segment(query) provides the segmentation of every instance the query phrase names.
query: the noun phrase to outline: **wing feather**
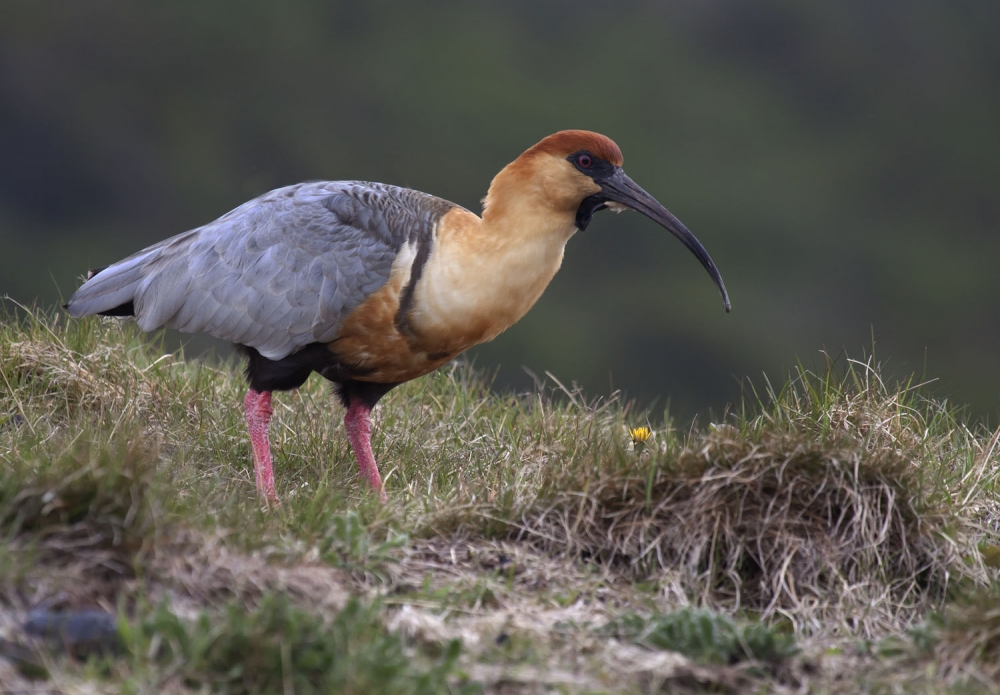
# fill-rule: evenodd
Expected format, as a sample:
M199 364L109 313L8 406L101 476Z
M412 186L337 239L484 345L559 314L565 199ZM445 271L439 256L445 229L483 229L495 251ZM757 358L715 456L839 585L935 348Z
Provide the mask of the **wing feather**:
M265 357L278 360L309 344L334 340L345 317L388 280L396 254L408 242L430 239L437 220L454 205L433 196L382 184L349 181L308 183L277 189L248 202L211 223L159 243L106 268L85 283L66 304L72 316L106 312L132 301L139 326L145 331L167 326L187 332L204 332L224 340L254 347Z

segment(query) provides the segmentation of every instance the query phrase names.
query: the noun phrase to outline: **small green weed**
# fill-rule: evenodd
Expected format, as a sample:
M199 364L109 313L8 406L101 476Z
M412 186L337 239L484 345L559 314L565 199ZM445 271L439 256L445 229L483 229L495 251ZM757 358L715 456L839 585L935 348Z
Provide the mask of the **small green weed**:
M186 686L233 694L285 692L306 693L366 693L409 694L439 693L451 689L455 692L472 692L471 688L457 684L456 662L462 648L458 641L451 642L439 657L410 654L400 636L386 632L380 620L380 607L354 598L330 621L295 607L284 596L267 596L253 609L233 601L220 611L202 612L193 624L180 619L163 602L132 625L123 627L124 640L130 653L134 674L144 674L154 665L162 681L178 676ZM138 689L140 682L133 674L132 685Z
M335 516L330 520L330 524L319 540L317 546L321 560L336 567L385 579L387 575L384 567L389 563L398 561L396 552L407 544L409 540L407 534L390 534L386 541L379 543L374 542L367 528L356 513L349 512L344 514Z
M738 624L723 615L707 610L684 609L670 614L645 617L629 612L602 628L602 632L626 641L637 643L652 648L678 652L700 663L723 665L732 665L743 662L757 662L776 666L798 653L794 636L759 623Z

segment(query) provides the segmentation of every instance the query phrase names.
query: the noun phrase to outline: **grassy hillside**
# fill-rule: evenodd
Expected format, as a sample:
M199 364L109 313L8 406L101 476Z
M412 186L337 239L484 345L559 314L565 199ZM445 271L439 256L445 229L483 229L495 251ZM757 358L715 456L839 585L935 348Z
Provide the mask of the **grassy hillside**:
M264 511L256 500L241 405L244 389L238 364L217 365L164 353L129 324L98 320L71 321L57 312L5 313L0 331L0 533L0 681L5 689L36 688L52 692L386 692L717 692L1000 691L999 433L967 430L953 406L925 399L918 384L885 385L872 361L831 364L826 374L798 373L779 389L767 386L744 410L681 432L660 415L635 411L615 398L595 399L556 383L536 394L495 396L482 376L460 363L392 391L376 411L373 443L390 499L382 506L363 488L341 426L341 408L318 377L296 393L279 395L272 430L281 509ZM94 615L112 620L111 628L82 637L64 621ZM629 431L646 425L653 433L643 442Z

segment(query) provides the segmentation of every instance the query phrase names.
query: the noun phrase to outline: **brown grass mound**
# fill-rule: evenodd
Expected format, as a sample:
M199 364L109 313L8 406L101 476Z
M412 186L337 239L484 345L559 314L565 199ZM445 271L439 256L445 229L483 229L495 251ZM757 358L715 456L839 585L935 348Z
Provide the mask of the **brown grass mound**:
M682 450L597 479L567 481L556 494L523 515L517 535L534 539L549 550L563 550L618 566L645 578L668 577L695 601L724 610L749 610L764 617L783 615L802 633L839 631L873 637L904 628L942 599L949 584L960 578L982 583L985 575L975 541L974 504L951 483L970 476L956 475L952 450L925 446L927 427L935 431L934 441L945 441L935 414L922 414L897 393L887 397L880 383L851 393L801 390L781 395L766 413L742 427L721 426L691 440ZM825 424L807 413L820 410L829 416Z
M13 563L0 571L0 600L31 605L55 595L87 597L85 602L114 595L120 583L134 578L137 560L152 550L160 511L157 500L149 494L150 482L154 475L157 453L143 442L135 439L114 450L97 450L85 442L70 447L57 461L17 460L9 462L0 490L0 529L6 536L5 558Z

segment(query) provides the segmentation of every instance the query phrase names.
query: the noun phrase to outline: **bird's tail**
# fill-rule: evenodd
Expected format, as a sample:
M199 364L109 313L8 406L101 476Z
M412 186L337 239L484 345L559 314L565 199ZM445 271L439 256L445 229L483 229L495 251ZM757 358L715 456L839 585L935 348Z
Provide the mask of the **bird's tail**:
M70 315L76 318L93 314L112 316L134 316L135 312L133 303L142 282L146 276L144 269L151 256L156 256L156 248L144 250L108 267L91 272L86 282L74 293L65 306Z

